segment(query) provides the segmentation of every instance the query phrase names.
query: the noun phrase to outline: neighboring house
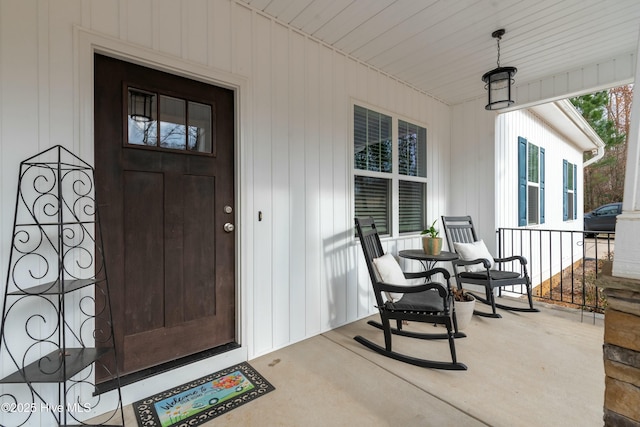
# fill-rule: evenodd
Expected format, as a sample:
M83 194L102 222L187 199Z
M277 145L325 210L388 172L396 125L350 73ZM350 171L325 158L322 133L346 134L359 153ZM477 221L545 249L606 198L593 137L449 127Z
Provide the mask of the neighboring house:
M122 393L126 404L242 361L249 360L375 313L374 301L353 229L353 218L367 199L377 217L386 222L385 250L392 252L420 246L419 230L444 214L470 214L484 241L494 242L497 227L518 227L518 140L544 150L544 192L533 178L527 182L527 227L562 226L579 229L582 216L581 171L581 139L561 137L571 128L557 125L547 113L515 112L512 126L485 109L485 95L450 104L236 0L174 2L78 1L1 1L0 6L0 187L3 203L0 209L0 288L4 291L20 161L59 143L96 167L106 249L121 372L128 376ZM572 93L632 80L632 62L610 59L619 68L590 66L573 76ZM151 97L159 108L161 129L134 128L132 106L140 93ZM162 123L185 124L186 110L198 136L192 143L170 139L152 146L153 135L163 137ZM569 87L535 92L538 82L524 84L521 99L536 103L566 95ZM13 369L10 359L0 359L1 375ZM561 185L564 159L573 176ZM179 360L183 365L168 370L166 363ZM566 200L567 221L563 217L561 200ZM592 75L598 69L598 81L579 77ZM212 122L216 137L205 134ZM364 146L376 147L367 155L362 155ZM7 339L11 339L13 326L6 326ZM0 396L13 386L1 385Z

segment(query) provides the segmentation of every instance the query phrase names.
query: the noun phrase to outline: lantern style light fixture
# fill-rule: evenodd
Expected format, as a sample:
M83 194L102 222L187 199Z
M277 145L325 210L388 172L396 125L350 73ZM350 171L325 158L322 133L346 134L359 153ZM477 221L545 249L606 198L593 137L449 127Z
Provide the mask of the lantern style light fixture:
M486 83L485 87L488 93L488 103L485 107L486 110L498 110L508 107L515 103L511 98L512 94L512 86L514 82L513 76L517 73L517 68L513 67L500 67L500 41L505 32L504 28L492 32L492 37L497 40L497 68L487 72L482 76L482 80Z
M138 122L150 122L153 118L153 110L152 112L154 94L149 93L135 89L129 87L129 116L134 120Z

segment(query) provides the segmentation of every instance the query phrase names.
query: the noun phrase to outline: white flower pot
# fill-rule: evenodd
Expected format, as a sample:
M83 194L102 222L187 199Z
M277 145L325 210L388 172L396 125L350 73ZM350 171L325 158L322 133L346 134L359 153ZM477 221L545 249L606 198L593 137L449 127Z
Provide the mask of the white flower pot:
M461 331L467 328L471 321L476 302L475 298L471 301L454 301L454 305L458 328Z

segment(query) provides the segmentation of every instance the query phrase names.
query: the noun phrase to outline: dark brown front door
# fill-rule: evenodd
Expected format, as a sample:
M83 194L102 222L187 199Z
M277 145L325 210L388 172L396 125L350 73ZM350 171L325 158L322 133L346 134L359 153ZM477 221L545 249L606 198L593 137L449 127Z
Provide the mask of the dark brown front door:
M128 374L236 341L235 305L235 234L228 225L234 223L234 95L231 90L203 83L103 56L95 55L95 148L96 192L100 210L120 372Z

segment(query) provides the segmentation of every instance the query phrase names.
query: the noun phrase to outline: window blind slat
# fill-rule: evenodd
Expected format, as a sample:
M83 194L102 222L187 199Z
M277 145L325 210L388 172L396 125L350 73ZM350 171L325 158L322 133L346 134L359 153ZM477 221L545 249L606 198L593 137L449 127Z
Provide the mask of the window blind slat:
M421 231L425 229L425 205L426 195L425 184L420 182L399 181L399 233Z
M390 180L379 178L355 176L355 213L356 217L373 217L380 234L389 234L390 214Z

